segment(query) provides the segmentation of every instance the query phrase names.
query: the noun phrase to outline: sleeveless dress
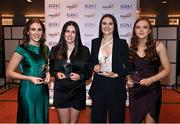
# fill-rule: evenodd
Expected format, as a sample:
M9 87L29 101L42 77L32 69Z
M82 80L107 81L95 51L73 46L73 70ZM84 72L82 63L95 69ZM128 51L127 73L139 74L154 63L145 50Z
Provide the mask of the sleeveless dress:
M161 104L161 86L160 81L156 81L158 82L155 82L149 86L142 86L137 83L134 84L134 87L130 88L130 93L129 91L130 98L130 102L131 118L131 122L134 123L141 123L148 112L150 114L153 119L157 122L159 121L160 108ZM135 71L139 73L140 76L141 74L141 79L150 77L158 73L160 64L160 60L158 58L158 60L154 62L150 59L144 58L146 57L141 57L136 54L134 60L134 65Z
M17 123L48 123L48 88L47 84L43 84L37 85L34 84L28 80L21 80L19 85L18 98L18 108L17 119ZM40 48L39 47L28 44L26 47L22 45L20 45L16 48L15 52L21 55L23 58L20 63L20 72L24 75L40 77L44 78L44 67L46 63L40 52Z

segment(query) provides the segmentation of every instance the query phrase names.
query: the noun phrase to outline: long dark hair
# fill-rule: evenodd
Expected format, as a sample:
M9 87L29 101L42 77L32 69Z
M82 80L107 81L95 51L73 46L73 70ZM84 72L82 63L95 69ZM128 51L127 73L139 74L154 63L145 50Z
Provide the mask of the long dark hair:
M41 25L43 33L41 39L39 40L40 44L40 50L45 60L48 60L48 48L45 44L46 39L45 38L45 27L42 21L38 18L30 18L26 24L24 29L23 32L23 39L24 39L22 44L25 46L27 46L30 40L28 32L29 32L30 28L31 25L35 23L37 23Z
M108 17L112 19L114 25L113 36L114 37L120 38L119 37L118 28L117 24L117 20L116 19L113 15L109 14L104 14L101 18L99 24L99 36L102 40L103 34L103 33L101 29L102 21L104 18Z
M148 22L150 29L152 30L152 26L150 22L147 18L142 17L142 18L137 19L135 23L134 24L132 36L131 41L129 53L129 58L130 62L133 62L134 57L138 49L138 47L139 41L137 36L135 32L136 25L139 21L143 21L143 20ZM157 60L157 56L156 45L153 39L153 36L152 31L148 34L147 42L146 43L146 47L147 47L145 51L145 55L146 59L152 59L152 61L153 61Z
M67 59L67 53L68 47L64 36L67 29L67 27L72 25L75 29L76 36L75 37L75 47L70 57L71 58L75 58L80 52L81 46L82 48L82 43L81 38L80 31L79 27L77 23L73 21L69 21L65 23L62 29L62 30L59 42L58 43L55 48L54 54L54 58L57 59Z

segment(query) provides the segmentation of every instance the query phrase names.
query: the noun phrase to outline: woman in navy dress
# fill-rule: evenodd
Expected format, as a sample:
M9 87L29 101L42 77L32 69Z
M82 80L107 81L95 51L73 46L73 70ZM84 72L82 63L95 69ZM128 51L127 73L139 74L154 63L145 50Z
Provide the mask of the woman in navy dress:
M90 54L89 49L85 46L82 45L79 27L78 26L76 22L72 21L68 21L63 26L61 35L60 40L58 44L52 48L50 55L50 69L51 75L55 77L54 92L54 105L57 109L60 121L63 123L77 123L79 118L80 112L81 110L85 109L86 94L85 81L91 77Z
M144 18L140 18L135 22L133 30L133 33L130 45L129 59L130 63L132 66L133 70L129 77L128 78L127 84L129 87L131 118L131 122L134 123L155 123L159 122L159 118L161 103L161 87L160 80L169 75L170 73L170 64L165 46L159 41L154 41L152 38L152 29L151 24L148 20ZM160 65L161 69L159 70Z

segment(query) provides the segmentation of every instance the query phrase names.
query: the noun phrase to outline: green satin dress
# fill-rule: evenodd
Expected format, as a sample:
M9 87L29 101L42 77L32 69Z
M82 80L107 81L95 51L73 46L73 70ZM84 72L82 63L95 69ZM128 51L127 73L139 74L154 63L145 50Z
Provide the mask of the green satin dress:
M47 84L42 84L36 85L31 82L32 81L26 80L21 80L20 85L19 83L18 99L18 103L17 122L20 123L48 123L48 116L49 118L48 111L48 105L49 107L48 98L48 88ZM43 79L44 73L44 69L46 62L42 55L40 51L40 47L35 46L28 44L26 47L22 45L20 45L16 48L15 52L19 54L23 57L22 61L20 63L20 70L22 74L30 76L42 77Z

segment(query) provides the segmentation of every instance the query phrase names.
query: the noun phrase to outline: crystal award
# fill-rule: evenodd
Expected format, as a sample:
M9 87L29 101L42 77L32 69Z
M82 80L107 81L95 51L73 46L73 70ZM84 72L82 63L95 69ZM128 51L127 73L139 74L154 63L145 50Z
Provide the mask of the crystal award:
M111 70L111 64L110 57L104 57L101 59L100 66L100 72L110 72Z
M63 73L64 73L66 78L68 78L70 75L72 71L72 67L70 59L68 59L64 62L63 69Z

